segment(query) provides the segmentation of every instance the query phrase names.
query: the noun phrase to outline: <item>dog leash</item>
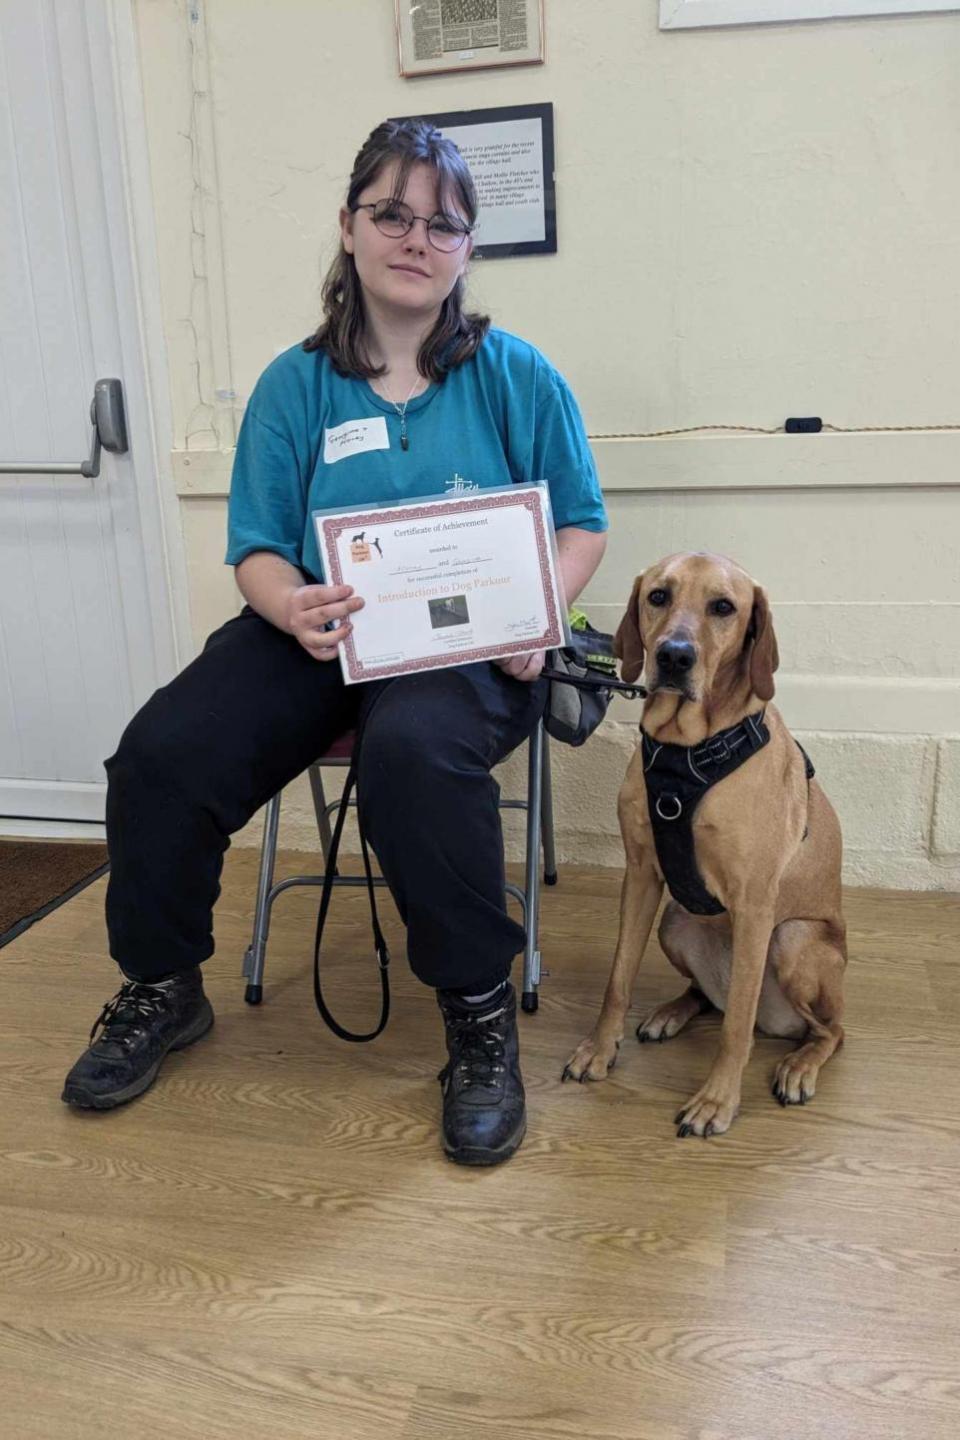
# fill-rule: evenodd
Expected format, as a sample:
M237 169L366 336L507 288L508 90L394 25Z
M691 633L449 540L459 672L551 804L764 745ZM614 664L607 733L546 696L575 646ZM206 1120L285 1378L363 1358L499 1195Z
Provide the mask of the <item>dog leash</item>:
M551 681L570 685L576 688L592 692L607 691L620 694L627 699L642 699L648 696L648 690L640 685L626 683L612 676L602 676L598 673L594 676L578 676L545 666L540 673L541 677Z
M315 936L313 981L316 1007L327 1026L341 1039L354 1043L366 1043L379 1037L388 1022L390 1010L390 992L388 972L391 955L379 923L368 845L358 806L357 821L370 907L373 936L381 987L381 1014L375 1028L365 1033L355 1033L340 1025L331 1012L322 992L320 957L324 930L331 899L337 859L350 799L357 782L358 757L361 746L358 736L339 803L337 818L326 862ZM541 673L543 678L587 691L619 693L628 699L645 698L648 692L644 687L625 683L608 675L575 676L546 666Z
M333 1016L323 996L320 975L320 955L322 938L336 873L336 862L351 795L357 780L357 758L360 748L358 737L341 796L336 823L325 865L324 877L316 929L314 955L314 996L317 1009L327 1026L341 1039L355 1043L366 1043L378 1037L387 1024L390 1010L390 993L388 973L390 953L379 923L368 847L358 805L357 820L368 893L375 950L381 984L381 1014L376 1027L367 1033L354 1033L339 1024Z
M357 1044L372 1041L383 1031L389 1018L390 998L388 971L391 956L380 926L376 906L371 866L366 838L358 813L358 828L368 891L375 948L381 984L381 1014L377 1026L368 1033L354 1033L341 1026L332 1015L323 997L320 976L320 954L323 932L331 898L336 869L336 861L351 794L357 778L357 766L355 758L350 764L340 802L336 824L327 858L316 932L314 956L314 995L317 1008L325 1023L340 1038Z

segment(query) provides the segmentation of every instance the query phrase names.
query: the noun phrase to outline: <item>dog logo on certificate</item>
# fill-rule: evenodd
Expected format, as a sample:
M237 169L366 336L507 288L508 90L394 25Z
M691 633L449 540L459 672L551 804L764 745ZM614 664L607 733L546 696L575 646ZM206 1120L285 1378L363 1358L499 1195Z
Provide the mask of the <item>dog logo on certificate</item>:
M383 554L378 537L367 540L365 530L351 536L350 551L351 560L355 563L363 563L373 561L375 552L377 558L382 559Z

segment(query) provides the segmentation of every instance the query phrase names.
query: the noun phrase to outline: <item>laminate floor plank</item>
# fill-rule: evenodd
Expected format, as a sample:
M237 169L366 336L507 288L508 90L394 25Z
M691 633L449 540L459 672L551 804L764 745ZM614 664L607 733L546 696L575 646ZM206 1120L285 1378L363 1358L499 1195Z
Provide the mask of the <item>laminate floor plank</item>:
M851 942L846 1045L823 1071L813 1104L783 1111L769 1095L770 1076L788 1044L759 1037L746 1075L741 1116L727 1137L678 1142L671 1117L706 1076L720 1020L705 1015L667 1045L638 1047L632 1027L682 984L653 943L641 971L619 1063L603 1085L561 1084L563 1062L594 1022L617 935L620 874L564 865L559 886L544 892L541 939L546 969L538 1015L519 1021L530 1121L526 1142L511 1164L481 1172L446 1163L437 1141L442 1029L434 998L405 969L402 930L387 900L381 909L393 953L394 1008L387 1032L372 1046L345 1046L324 1029L312 1006L312 941L317 891L289 893L275 907L262 1006L246 1007L239 967L249 936L257 856L237 850L227 858L215 954L204 974L218 1020L210 1036L165 1063L159 1082L141 1100L108 1115L75 1114L58 1100L63 1077L118 977L105 955L100 880L0 952L0 1378L4 1431L15 1440L99 1440L105 1430L148 1440L521 1440L955 1440L960 1433L960 1248L960 964L957 896L850 891L845 900ZM324 947L325 986L338 1019L364 1027L377 1012L379 990L363 894L338 892ZM287 854L284 873L310 868Z

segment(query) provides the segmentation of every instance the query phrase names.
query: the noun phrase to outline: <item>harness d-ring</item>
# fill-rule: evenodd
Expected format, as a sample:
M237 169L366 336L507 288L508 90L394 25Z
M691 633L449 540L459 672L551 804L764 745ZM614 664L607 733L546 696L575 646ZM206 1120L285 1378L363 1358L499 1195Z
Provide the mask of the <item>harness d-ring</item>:
M665 821L673 821L677 819L682 812L682 804L678 796L671 794L665 794L657 797L655 808L657 815ZM664 800L671 801L675 804L676 810L672 813L665 813L661 807Z

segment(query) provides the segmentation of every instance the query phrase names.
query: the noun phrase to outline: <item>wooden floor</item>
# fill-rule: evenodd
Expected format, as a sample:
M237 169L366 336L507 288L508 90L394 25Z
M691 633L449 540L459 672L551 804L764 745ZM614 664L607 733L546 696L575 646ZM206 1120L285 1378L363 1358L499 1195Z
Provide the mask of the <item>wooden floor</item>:
M741 1117L726 1138L677 1141L671 1117L705 1075L717 1022L708 1016L668 1045L639 1047L628 1036L610 1081L593 1087L558 1083L565 1058L594 1020L615 938L619 875L567 868L546 898L541 938L548 968L539 1015L522 1018L521 1040L530 1116L527 1142L510 1165L478 1173L446 1163L437 1140L441 1028L432 996L406 974L398 926L393 922L395 1011L386 1035L369 1047L338 1043L314 1014L309 970L315 895L288 894L277 906L263 1007L245 1007L238 970L248 931L257 857L248 851L230 857L218 919L218 952L206 972L218 1022L210 1037L169 1061L151 1093L112 1115L73 1114L59 1102L60 1082L116 981L102 933L103 880L0 952L0 1431L12 1440L508 1440L887 1440L956 1440L960 1433L960 904L956 896L849 894L848 1044L824 1072L814 1104L784 1112L769 1096L769 1078L785 1043L759 1040L749 1069ZM330 989L338 1015L361 1026L375 1014L376 984L361 895L339 893L331 927ZM651 952L638 984L636 1015L677 989L663 958Z

